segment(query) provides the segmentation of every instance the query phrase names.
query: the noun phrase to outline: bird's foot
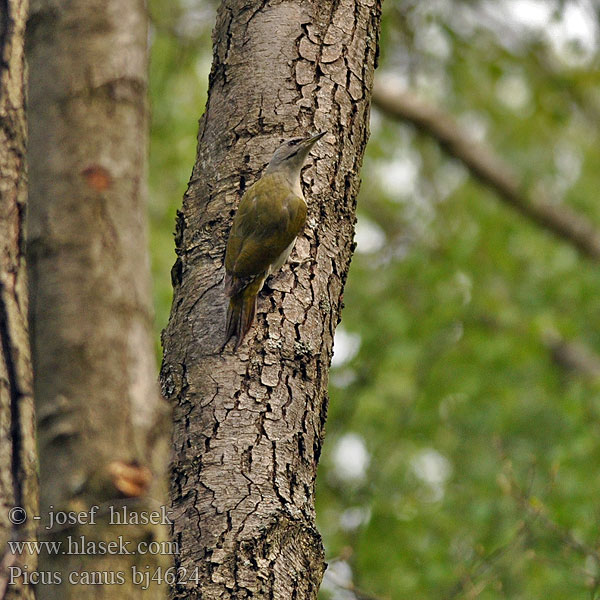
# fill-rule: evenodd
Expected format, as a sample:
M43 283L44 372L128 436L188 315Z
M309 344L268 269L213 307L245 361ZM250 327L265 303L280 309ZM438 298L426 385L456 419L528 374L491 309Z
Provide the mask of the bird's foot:
M289 263L291 269L294 269L298 267L302 266L306 264L316 263L316 259L312 257L307 257L307 258L297 261L299 260L290 260Z

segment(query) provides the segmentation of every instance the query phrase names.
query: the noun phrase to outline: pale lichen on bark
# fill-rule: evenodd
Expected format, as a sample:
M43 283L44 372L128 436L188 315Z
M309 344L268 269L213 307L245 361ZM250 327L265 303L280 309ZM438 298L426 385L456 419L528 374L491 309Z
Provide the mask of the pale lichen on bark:
M351 254L359 169L368 134L369 99L376 56L381 3L367 0L264 2L259 6L237 0L225 0L219 9L214 34L214 56L207 107L200 125L197 160L177 223L176 240L178 259L173 269L174 297L170 322L164 334L163 391L175 404L174 456L172 468L172 498L175 518L174 537L182 550L177 563L189 574L197 569L199 582L181 582L172 592L177 598L315 598L324 568L323 547L315 527L314 485L327 408L327 380L334 331L340 315L343 288ZM238 352L218 353L223 339L226 301L223 291L223 257L230 221L243 191L254 182L282 139L313 131L329 132L312 152L302 177L309 210L307 225L297 241L290 263L270 279L259 299L257 322Z

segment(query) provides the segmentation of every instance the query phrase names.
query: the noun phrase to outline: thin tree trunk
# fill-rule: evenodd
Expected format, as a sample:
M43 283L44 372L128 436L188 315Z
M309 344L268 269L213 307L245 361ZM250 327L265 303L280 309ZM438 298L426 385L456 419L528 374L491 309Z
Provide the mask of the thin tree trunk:
M28 6L26 0L2 0L0 4L0 505L0 598L15 599L30 599L34 597L33 588L25 585L18 573L35 569L36 557L30 553L11 552L7 542L35 539L32 516L37 513L37 482L31 364L27 324L28 304L24 249L25 229L25 211L27 195L25 150L26 146L24 34Z
M152 317L145 218L147 125L146 89L147 57L147 17L143 0L74 0L63 4L48 0L33 0L29 27L30 59L30 186L31 208L28 234L31 293L31 316L41 480L41 515L50 526L49 513L80 510L94 517L95 525L56 526L46 535L78 553L40 556L40 570L60 573L61 585L38 585L38 598L163 598L166 589L154 583L147 592L134 582L134 569L151 573L168 559L166 547L157 556L137 547L137 543L163 539L165 527L149 524L133 525L134 515L156 510L163 500L163 479L169 422L166 404L158 394L151 331ZM80 541L93 542L122 540L130 554L103 554L98 547L67 546ZM129 526L110 525L110 509L121 511L124 504L129 512ZM96 578L107 585L87 585L89 572L103 573Z
M171 488L181 576L172 594L177 598L247 598L315 599L324 569L323 547L314 522L314 485L327 409L327 385L334 330L340 316L343 288L353 248L353 228L361 162L368 135L369 104L380 19L380 0L362 0L263 2L253 10L240 0L226 0L219 8L214 35L214 56L207 107L200 125L197 159L176 227L177 260L173 268L174 298L170 321L163 338L164 356L161 378L164 393L175 404L174 457ZM288 264L272 278L259 298L257 321L237 353L219 350L224 338L225 310L223 255L232 216L242 193L257 177L282 139L325 129L328 133L315 148L302 177L309 210L307 226L299 238L291 258L303 264Z

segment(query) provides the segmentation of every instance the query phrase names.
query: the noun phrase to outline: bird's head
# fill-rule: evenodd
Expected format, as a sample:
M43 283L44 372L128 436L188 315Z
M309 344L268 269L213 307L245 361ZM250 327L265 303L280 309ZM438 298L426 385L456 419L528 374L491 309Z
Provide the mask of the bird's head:
M322 132L306 138L300 137L293 138L283 142L275 152L267 168L267 173L280 169L285 169L291 172L299 172L310 150L315 143L324 136L326 132Z

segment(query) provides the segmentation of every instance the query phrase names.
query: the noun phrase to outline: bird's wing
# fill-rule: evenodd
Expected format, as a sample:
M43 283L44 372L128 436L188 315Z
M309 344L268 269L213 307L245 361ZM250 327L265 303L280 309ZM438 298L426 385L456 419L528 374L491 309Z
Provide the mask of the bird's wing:
M226 293L231 297L246 287L254 280L265 275L270 267L293 241L304 225L306 218L306 205L303 199L294 194L283 180L275 174L267 174L247 190L241 201L230 232L225 259L226 273Z

